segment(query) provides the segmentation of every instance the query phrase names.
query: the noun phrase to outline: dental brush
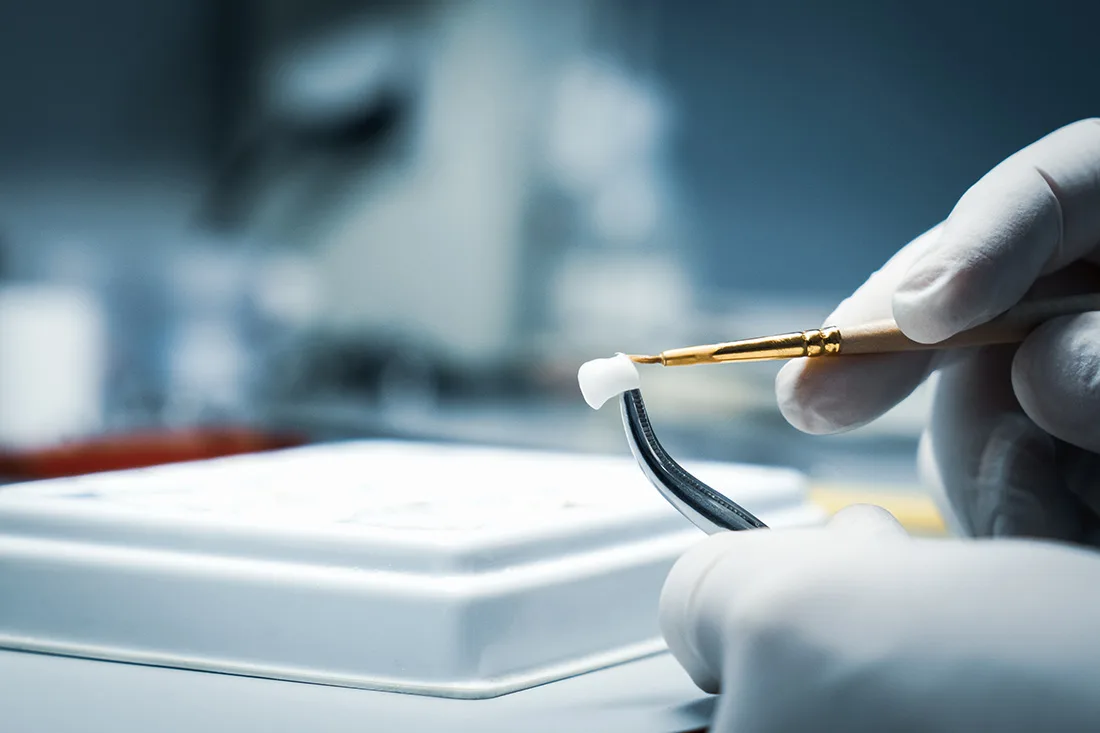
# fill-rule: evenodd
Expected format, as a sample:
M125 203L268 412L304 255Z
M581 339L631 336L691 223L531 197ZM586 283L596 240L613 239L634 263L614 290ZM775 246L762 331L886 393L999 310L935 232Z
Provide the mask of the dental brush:
M1023 302L984 324L965 331L938 343L924 344L907 338L892 318L844 327L828 326L817 329L715 344L694 346L667 350L655 355L629 355L633 363L669 366L685 366L689 365L874 354L1019 343L1032 331L1046 321L1059 317L1100 310L1100 294L1087 294Z
M830 326L811 330L724 343L668 350L656 355L625 355L585 362L578 372L579 385L587 403L595 410L614 397L619 395L622 420L628 444L643 473L670 504L706 533L734 530L763 529L767 525L743 507L688 472L670 456L657 439L642 398L636 363L670 366L887 353L1017 343L1042 323L1057 317L1100 310L1100 293L1023 302L983 325L962 332L942 342L927 345L907 338L891 318L858 325L841 327Z

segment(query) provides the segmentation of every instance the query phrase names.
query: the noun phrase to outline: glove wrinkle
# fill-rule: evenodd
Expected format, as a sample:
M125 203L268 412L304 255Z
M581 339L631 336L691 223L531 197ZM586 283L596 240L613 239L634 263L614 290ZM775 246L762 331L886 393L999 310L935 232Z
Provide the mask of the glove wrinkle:
M1100 313L1087 313L1053 320L1036 329L1022 344L1012 366L1011 373L1013 388L1024 411L1042 428L1062 440L1094 452L1100 451Z
M1061 201L1059 183L1040 165L1036 164L1031 167L1047 186L1054 210L1055 218L1058 224L1058 230L1048 259L1041 271L1040 275L1048 274L1057 270L1064 266L1075 257L1067 258L1065 242L1065 219Z
M1062 484L1081 501L1091 514L1089 524L1095 527L1100 516L1100 456L1077 446L1061 441L1055 441L1056 460Z
M973 537L1022 536L1074 541L1082 540L1081 504L1060 481L1054 439L1023 413L1013 391L1010 373L1014 347L989 347L972 351L965 359L957 360L940 371L929 430L929 448L939 481L955 515Z

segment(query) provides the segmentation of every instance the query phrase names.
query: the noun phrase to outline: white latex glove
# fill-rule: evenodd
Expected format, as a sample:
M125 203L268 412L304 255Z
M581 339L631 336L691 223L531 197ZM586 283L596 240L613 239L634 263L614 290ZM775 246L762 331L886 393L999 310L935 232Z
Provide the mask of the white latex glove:
M1057 319L1041 327L1019 346L873 356L847 360L796 360L784 366L776 381L780 408L792 425L812 433L831 433L866 424L897 404L934 370L939 369L932 418L922 444L923 468L947 498L949 518L969 535L1043 537L1098 544L1100 519L1100 312ZM965 193L944 223L907 245L825 320L831 325L842 326L892 316L909 338L931 344L1000 314L1027 294L1064 293L1084 288L1100 293L1100 258L1100 120L1092 119L1064 127L1005 160Z
M799 731L1033 732L1100 731L1100 554L1066 545L1020 540L911 540L884 510L859 505L840 512L828 528L812 530L758 530L715 534L684 556L671 571L661 599L660 620L671 651L703 690L721 693L711 730L715 733L753 733Z
M805 730L884 731L1100 731L1100 553L1036 541L912 540L883 511L857 506L839 514L827 530L761 531L716 534L682 559L669 576L661 601L661 627L672 652L702 689L722 694L713 728L718 733ZM792 424L811 433L831 433L866 424L897 404L934 370L939 370L932 420L921 444L922 468L943 494L960 529L977 536L1028 536L1097 542L1100 491L1100 313L1053 320L1016 347L790 362L776 379L780 408ZM841 326L892 316L910 338L931 344L1002 313L1026 295L1100 288L1094 264L1100 243L1100 121L1088 120L1063 128L1008 159L966 192L946 222L910 243L836 310L826 323Z

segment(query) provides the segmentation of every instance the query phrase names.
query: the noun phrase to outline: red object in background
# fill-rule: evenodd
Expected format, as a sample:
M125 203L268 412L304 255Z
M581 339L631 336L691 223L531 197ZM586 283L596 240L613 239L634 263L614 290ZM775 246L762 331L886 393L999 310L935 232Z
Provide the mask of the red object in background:
M99 472L137 468L288 448L305 444L306 439L287 434L271 434L244 428L197 428L188 430L148 432L100 437L33 451L0 451L0 477L9 480L30 480L67 477Z

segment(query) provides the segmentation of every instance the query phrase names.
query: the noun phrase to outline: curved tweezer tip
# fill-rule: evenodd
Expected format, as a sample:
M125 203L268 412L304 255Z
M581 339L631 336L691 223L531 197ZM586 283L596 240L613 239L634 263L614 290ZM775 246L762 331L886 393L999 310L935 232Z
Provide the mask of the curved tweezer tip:
M653 431L640 391L636 389L622 393L621 403L623 423L630 447L642 470L662 495L679 511L701 529L710 534L726 530L765 528L765 524L752 514L722 494L716 491L694 477L673 460L658 441Z

